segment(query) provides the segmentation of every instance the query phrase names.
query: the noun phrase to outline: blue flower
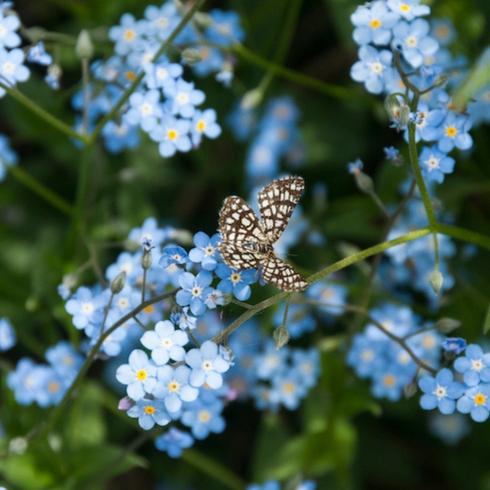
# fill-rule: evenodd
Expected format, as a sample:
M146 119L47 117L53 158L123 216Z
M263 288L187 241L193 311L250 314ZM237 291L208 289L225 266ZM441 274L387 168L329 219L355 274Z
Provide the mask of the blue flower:
M102 134L104 139L104 145L109 152L114 154L119 153L126 149L131 149L136 147L140 142L139 133L138 135L137 127L128 124L124 121L117 123L113 121L109 121L102 130Z
M316 306L319 311L329 315L340 315L344 312L343 307L346 302L347 296L347 289L343 286L337 284L333 284L326 281L322 281L314 284L309 288L306 294L310 298L321 303L325 303L324 306L320 304Z
M474 386L481 382L490 382L490 353L484 353L481 347L476 344L467 345L465 355L460 357L455 360L454 365L455 370L462 374L465 383L469 386Z
M15 331L12 326L9 320L5 318L0 318L0 352L4 352L12 348L16 343L16 336Z
M392 53L387 50L383 50L379 51L375 48L368 45L364 45L359 50L359 60L351 67L351 76L355 81L363 83L367 91L374 94L379 94L384 91L388 80L394 70L391 65L392 61Z
M450 19L432 19L431 24L431 33L441 46L447 46L455 39L456 35L455 31L454 26Z
M0 182L5 178L6 171L9 166L17 164L18 158L15 152L10 146L8 138L4 135L0 135Z
M440 183L444 181L445 174L449 174L453 172L455 163L455 160L439 150L435 145L431 147L424 147L420 155L419 159L422 167L422 171L424 176L428 182L434 181Z
M390 42L392 35L392 28L399 18L399 16L388 9L384 1L377 1L366 5L360 5L351 16L351 21L355 27L353 34L353 38L357 44L362 45L372 43L379 45L386 45Z
M24 64L25 55L22 49L17 48L10 51L0 50L0 74L5 84L5 82L10 85L14 85L18 82L25 82L29 77L29 69ZM0 97L4 95L6 90L0 88Z
M410 21L417 17L427 15L430 13L430 8L426 5L420 5L420 0L387 0L388 7L393 11L408 21Z
M0 49L5 48L13 48L18 47L21 43L21 39L17 32L20 26L20 21L17 15L5 15L0 9Z
M401 21L394 26L393 31L394 38L393 43L394 47L400 50L404 58L412 67L417 68L423 65L425 56L432 56L438 49L438 42L429 35L430 27L429 23L423 19L417 19L410 23Z
M220 256L218 246L220 239L220 235L217 233L210 237L203 232L197 232L193 238L195 246L189 253L189 259L195 263L201 264L202 268L208 271L213 271L217 266Z
M70 299L65 303L65 308L68 313L72 315L74 326L79 329L85 329L90 323L94 323L100 318L100 308L103 306L100 295L94 295L91 290L85 287L80 287Z
M361 159L357 158L356 160L347 164L348 170L349 173L353 175L357 175L362 172L364 165Z
M196 111L192 123L191 135L193 143L196 146L200 144L203 135L211 139L217 138L221 133L221 128L216 121L216 112L212 109L208 109L204 111Z
M469 423L466 417L458 413L447 415L443 415L436 412L429 421L429 425L431 432L447 444L454 445L458 443L462 438L468 434L470 430Z
M306 395L307 391L307 387L303 384L301 379L298 375L295 370L287 370L289 371L273 378L272 381L272 389L275 393L274 397L278 402L283 404L287 408L291 410L295 410L299 407L300 402Z
M207 297L213 290L210 286L213 279L212 274L208 271L203 270L195 276L189 272L185 272L180 275L178 281L181 288L177 293L176 298L176 302L181 306L190 306L190 309L193 315L198 316L202 315L206 310L205 301Z
M384 153L387 160L394 161L399 161L400 157L400 153L399 150L392 146L388 147L383 148Z
M438 371L435 377L427 375L419 379L418 385L424 393L420 400L420 406L425 410L430 410L438 408L441 413L446 414L450 414L454 412L456 408L456 400L463 395L465 388L463 384L453 380L453 373L449 369L445 368Z
M442 342L442 347L444 351L458 355L462 353L466 349L467 345L466 340L462 338L456 337L448 337Z
M111 27L109 31L109 38L116 43L115 48L116 53L120 55L125 55L133 51L142 50L144 43L142 36L144 34L146 27L146 21L136 21L132 15L126 13L121 18L120 25Z
M379 371L383 371L386 364L386 359L383 350L383 344L379 341L373 340L368 338L362 334L357 334L354 338L350 349L347 356L347 364L351 366L356 372L359 377L364 378L372 377Z
M141 428L145 430L151 430L156 424L162 426L167 425L171 420L165 409L163 402L159 400L140 399L126 412L129 417L138 418L138 422Z
M147 354L143 350L136 349L131 352L129 359L129 363L119 366L116 373L116 379L122 384L127 385L127 395L135 401L142 399L147 394L151 394L156 384L156 368L148 358Z
M34 45L29 48L27 55L27 61L32 63L36 63L43 66L47 66L53 64L53 59L51 55L45 51L44 43L41 41Z
M167 59L163 59L154 64L149 64L145 66L145 83L149 89L167 89L167 87L175 85L177 79L182 75L183 71L182 66L176 63L170 63Z
M165 230L159 227L157 220L153 217L148 217L143 223L141 227L132 229L128 236L128 240L133 244L138 246L142 243L143 239L150 239L156 247L160 245L165 241L167 235ZM120 256L122 263L122 267L115 273L113 277L107 277L111 280L118 274L120 270L124 270L129 276L133 271L133 269L136 264L130 264L131 260L128 260L132 257L128 254L121 254Z
M206 29L205 34L210 43L215 44L219 44L225 46L229 46L234 43L242 41L245 36L244 32L240 24L240 17L234 12L230 11L226 12L218 9L214 9L209 12L210 18L210 24Z
M184 152L188 152L192 147L189 135L190 127L190 121L179 119L166 115L159 126L158 126L150 133L150 137L155 141L159 142L159 151L162 157L172 157L177 151Z
M198 401L190 407L184 411L181 419L183 424L191 428L193 436L197 439L203 439L207 437L210 432L215 433L220 433L224 431L225 426L225 422L221 414L223 407L222 403L216 399L209 402Z
M199 105L205 100L205 96L203 92L194 88L194 84L179 78L174 85L168 85L164 87L164 94L168 99L168 104L171 114L175 115L180 115L186 118L192 118L196 111L195 106Z
M371 387L371 391L376 398L385 398L391 401L398 401L401 397L403 393L403 389L410 381L413 376L413 372L407 373L404 369L394 365L386 365L383 371L376 372L373 377L373 383Z
M223 382L222 374L230 368L230 362L218 345L211 341L205 341L199 349L195 348L188 351L185 357L185 361L192 369L190 377L190 383L192 386L199 387L206 384L213 389L217 389L221 387Z
M439 128L438 141L438 145L440 150L446 153L450 152L455 147L461 150L468 150L473 144L472 136L468 133L471 128L471 121L469 117L465 115L459 114L449 111L445 119Z
M159 264L165 269L174 266L181 266L186 264L187 260L187 253L184 248L177 245L168 245L163 248L161 256L159 260Z
M36 400L41 382L40 372L37 365L30 358L22 358L17 364L15 369L7 374L7 386L14 392L14 396L17 402L22 405L28 405Z
M69 342L61 341L47 350L45 357L54 370L71 381L77 374L83 363L83 358L74 348Z
M194 440L190 434L184 431L171 427L166 433L155 438L155 445L158 450L166 452L171 458L179 458L184 450L192 446L194 442Z
M490 384L478 384L467 389L463 396L457 401L457 409L460 413L467 414L469 413L472 419L476 422L483 422L487 420L489 416L490 404Z
M218 285L217 288L225 294L233 294L239 301L245 301L249 299L251 295L251 291L250 284L257 282L257 271L253 269L238 271L232 269L223 263L220 263L216 270L216 274L221 280Z
M159 105L160 99L160 93L156 90L151 90L145 93L137 92L132 94L129 100L130 108L125 115L125 120L132 125L137 125L139 124L144 131L149 132L156 128L159 119L162 113Z
M185 354L184 346L188 343L188 337L186 333L181 330L176 330L173 324L169 320L159 321L155 326L154 330L146 331L143 335L140 340L144 346L152 351L151 356L156 365L161 366L168 363L170 359L174 361L183 361Z
M165 366L157 368L157 382L153 391L155 398L163 400L166 408L170 414L180 411L183 402L192 402L196 400L198 396L199 390L189 384L191 370L186 366L182 365L177 367Z
M179 21L180 17L176 7L173 3L167 2L160 7L149 5L144 12L145 17L148 21L145 25L145 32L147 35L156 36L162 40L166 40Z
M416 139L417 143L421 139L425 141L435 141L438 137L439 131L439 127L446 115L447 111L443 109L431 109L426 102L421 102L418 106L415 118ZM405 138L408 142L408 129L405 132Z

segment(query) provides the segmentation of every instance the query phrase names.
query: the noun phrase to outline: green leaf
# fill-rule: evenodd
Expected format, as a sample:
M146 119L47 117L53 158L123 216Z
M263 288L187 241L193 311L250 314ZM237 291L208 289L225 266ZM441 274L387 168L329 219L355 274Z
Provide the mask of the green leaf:
M19 488L33 490L53 488L55 476L49 467L42 464L33 452L29 452L21 455L13 455L4 460L0 460L0 472L7 480L12 485Z
M490 48L487 48L481 55L474 67L456 91L453 97L454 106L459 110L463 110L472 97L476 95L481 88L490 83Z
M490 305L489 303L486 314L484 322L483 331L484 334L487 334L490 330Z

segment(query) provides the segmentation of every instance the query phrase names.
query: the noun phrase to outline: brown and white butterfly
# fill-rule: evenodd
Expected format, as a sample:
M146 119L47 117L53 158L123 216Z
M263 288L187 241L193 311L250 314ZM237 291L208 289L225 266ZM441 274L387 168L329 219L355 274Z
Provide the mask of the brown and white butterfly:
M283 233L304 189L304 179L295 175L274 180L260 191L258 195L258 203L261 216L260 220L245 200L237 196L230 196L226 198L219 214L219 230L221 237L219 248L224 261L230 267L239 270L251 268L259 269L265 282L272 284L284 291L302 291L308 286L307 282L289 265L275 255L273 246Z

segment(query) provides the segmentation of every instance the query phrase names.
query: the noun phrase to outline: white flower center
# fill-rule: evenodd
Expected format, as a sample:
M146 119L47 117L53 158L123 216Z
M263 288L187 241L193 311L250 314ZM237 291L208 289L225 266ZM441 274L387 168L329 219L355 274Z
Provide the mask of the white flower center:
M434 156L432 154L426 162L429 169L429 171L435 170L435 169L439 168L439 166L440 160Z
M2 67L2 73L6 76L12 76L15 72L15 64L9 61L8 61L4 63Z
M191 292L192 296L196 297L200 297L202 292L202 288L196 286L192 288Z
M5 37L7 33L7 29L2 25L0 25L0 38L1 38Z
M215 252L215 248L213 246L209 245L204 249L204 251L206 256L212 256Z
M204 371L208 371L212 370L213 366L212 362L208 360L204 360L202 364L202 368Z
M84 302L86 303L83 303L81 308L83 313L87 315L93 314L94 308L93 304L89 302Z
M141 105L140 110L141 115L145 117L151 116L153 112L153 108L152 104L146 102Z
M370 64L370 67L373 73L377 74L381 74L382 73L384 69L383 65L379 62L374 62Z
M120 308L127 308L129 306L129 302L127 298L121 298L118 300L118 304Z
M176 99L179 104L184 105L188 103L189 101L189 96L188 94L183 92L179 92L176 97Z
M173 346L173 342L172 339L168 338L163 338L162 340L161 338L161 343L162 347L169 348Z
M482 370L484 368L484 364L481 359L472 359L471 364L471 369L478 372Z
M410 48L416 48L418 43L418 40L416 36L408 36L405 40L405 44Z
M168 78L169 74L168 70L162 67L158 67L156 71L156 77L160 80L164 80Z
M445 387L440 385L437 385L433 393L438 399L441 399L447 396L447 391Z

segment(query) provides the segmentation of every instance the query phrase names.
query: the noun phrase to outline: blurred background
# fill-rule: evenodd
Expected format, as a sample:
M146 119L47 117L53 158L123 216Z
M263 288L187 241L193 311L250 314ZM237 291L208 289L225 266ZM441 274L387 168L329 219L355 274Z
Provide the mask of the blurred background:
M446 435L451 429L437 429L437 420L419 408L416 397L394 403L372 399L368 384L357 378L345 364L345 352L336 350L322 354L322 378L298 411L269 414L258 411L251 402L232 404L225 412L228 429L198 444L198 450L228 467L247 482L302 473L317 480L320 489L490 489L488 457L489 425L468 422L467 435L453 444ZM305 154L303 166L294 170L306 179L306 193L301 205L311 224L327 241L322 247L301 240L289 256L306 274L342 257L346 245L364 248L382 240L379 211L369 197L359 191L345 165L360 156L384 203L398 203L398 187L407 169L387 164L381 148L401 144L401 136L389 128L381 99L368 94L350 80L349 69L357 57L349 17L359 2L344 0L304 0L283 64L301 73L348 89L347 96L330 96L276 76L265 98L288 95L297 103ZM245 186L245 162L250 143L237 141L226 120L240 98L260 82L265 69L238 57L235 80L228 91L212 78L190 77L206 95L206 105L215 109L224 132L220 138L203 142L199 150L165 159L160 156L156 144L145 144L113 156L98 143L92 150L94 170L89 177L89 193L86 205L87 235L92 242L121 243L130 231L152 215L161 223L212 234L217 228L217 214L223 199L230 194L249 196L250 189ZM11 175L0 186L0 312L15 324L19 342L15 351L1 356L13 363L22 355L42 357L45 347L67 336L68 317L56 290L62 278L88 260L86 246L75 236L69 219L41 199ZM9 97L0 100L0 133L8 135L23 169L70 202L75 202L82 150ZM457 171L447 177L437 194L442 208L464 227L490 233L490 140L487 126L473 130L475 145L470 154L457 157ZM121 15L128 12L140 19L148 3L134 0L49 0L37 1L17 0L14 7L26 25L77 36L81 29L93 30L103 38L104 29L117 24ZM98 482L85 488L130 489L219 489L227 487L199 470L200 461L172 460L146 443L119 475L92 474ZM112 387L102 380L102 365L92 369L87 391L64 422L68 430L98 445L125 446L138 434L109 408L118 402ZM462 320L461 336L479 340L490 292L489 255L483 250L471 258L458 253L449 265L457 283L437 314ZM204 7L237 11L246 34L244 45L266 59L274 59L288 2L281 0L236 0L232 2L209 0ZM430 2L434 16L452 19L458 34L454 50L474 61L489 42L490 3L486 0L443 0ZM53 93L36 73L21 88L22 92L71 125L75 118L70 99L80 87L80 66L72 45L61 45L56 52L63 70L60 90ZM63 473L63 459L34 449L12 471L24 474L20 488L77 488L77 474L69 475L54 487L37 485ZM0 402L0 419L9 434L24 434L45 414L39 407L18 407L3 385ZM339 278L347 281L351 298L360 297L363 269L353 268ZM96 252L104 267L112 263L121 249L102 246ZM96 451L79 451L85 468L104 457ZM110 56L111 43L95 41L96 57ZM421 300L413 308L423 318L433 318L434 312ZM317 337L344 329L341 323L318 327ZM314 190L317 183L325 185L320 207ZM87 285L97 281L90 271L82 278ZM323 424L320 433L308 431L315 424Z

